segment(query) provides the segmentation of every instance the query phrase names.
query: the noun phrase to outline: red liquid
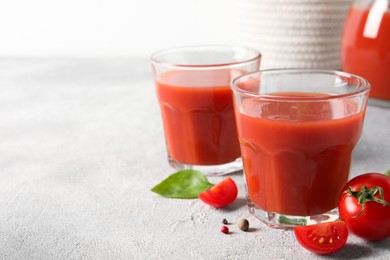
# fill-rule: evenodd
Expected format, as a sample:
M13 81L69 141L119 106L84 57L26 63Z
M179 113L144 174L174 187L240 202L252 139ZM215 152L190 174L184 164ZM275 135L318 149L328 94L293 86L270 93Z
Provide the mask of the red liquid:
M233 161L240 157L240 149L238 141L234 115L232 93L229 85L232 78L242 73L237 71L221 70L216 71L171 71L161 75L159 80L156 83L157 93L160 104L163 120L166 140L170 155L175 160L183 164L200 165L216 165L228 163Z
M376 36L364 36L364 32L369 14L369 9L361 9L354 7L349 12L344 29L342 44L342 56L343 70L347 72L355 74L367 79L371 83L372 87L369 95L372 97L390 100L390 11L384 13L379 25L379 30ZM374 14L378 16L383 14Z
M243 103L243 113L237 113L238 128L247 187L251 201L258 207L266 211L298 216L304 216L320 214L336 208L338 197L349 176L351 153L361 134L364 115L363 111L354 115L356 108L355 103L343 101L333 104L325 101L320 103L306 103L297 101L293 104L261 102L247 99ZM332 119L337 115L344 114L351 115L344 118ZM295 95L290 92L289 96Z

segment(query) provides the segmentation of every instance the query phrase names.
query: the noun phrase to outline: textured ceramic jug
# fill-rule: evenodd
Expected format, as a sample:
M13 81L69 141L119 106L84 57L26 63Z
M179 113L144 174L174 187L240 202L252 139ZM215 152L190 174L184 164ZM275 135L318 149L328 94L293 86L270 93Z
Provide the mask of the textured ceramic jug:
M351 4L351 0L234 0L235 21L237 30L236 35L240 44L256 48L262 52L262 69L273 68L306 68L329 69L341 69L341 35L343 26L347 12Z

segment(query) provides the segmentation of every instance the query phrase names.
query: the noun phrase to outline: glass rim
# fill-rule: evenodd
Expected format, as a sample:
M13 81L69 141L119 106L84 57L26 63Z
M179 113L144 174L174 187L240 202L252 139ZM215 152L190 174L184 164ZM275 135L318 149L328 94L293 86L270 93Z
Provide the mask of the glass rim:
M260 51L254 48L239 45L219 44L206 44L202 45L189 45L173 47L167 48L154 52L150 57L151 62L156 65L166 66L171 67L177 67L189 69L219 68L220 67L228 67L248 63L259 59L263 56ZM248 58L230 62L220 63L213 63L207 64L209 63L190 64L170 62L162 60L157 58L157 56L169 52L194 50L198 48L203 49L229 49L233 50L235 49L239 49L252 52L253 54Z
M342 71L335 70L315 69L290 69L278 68L276 69L271 69L259 70L243 74L232 80L231 84L231 88L234 93L238 93L244 96L260 98L265 100L274 101L298 101L311 102L331 100L337 99L350 98L356 96L367 94L370 89L371 85L366 79L360 76L350 73ZM260 76L260 74L268 74L281 73L285 73L289 74L294 73L300 73L315 74L315 73L327 75L337 75L344 76L357 79L360 83L359 88L356 92L349 93L345 93L323 96L306 97L294 96L279 96L271 93L269 94L262 94L249 91L243 89L237 86L237 83L244 78L256 75Z

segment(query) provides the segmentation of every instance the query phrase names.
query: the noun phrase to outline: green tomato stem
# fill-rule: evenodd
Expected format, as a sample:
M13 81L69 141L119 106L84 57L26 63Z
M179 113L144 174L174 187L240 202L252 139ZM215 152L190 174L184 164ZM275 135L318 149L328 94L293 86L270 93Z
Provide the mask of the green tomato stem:
M351 187L348 187L348 189L346 192L358 200L358 204L362 206L361 211L355 216L352 217L355 218L361 215L365 208L365 204L370 201L372 201L383 205L384 206L390 206L390 203L384 200L383 188L379 186L375 186L375 187L369 189L365 186L362 186L359 192L352 191ZM375 196L378 192L379 194L379 198Z

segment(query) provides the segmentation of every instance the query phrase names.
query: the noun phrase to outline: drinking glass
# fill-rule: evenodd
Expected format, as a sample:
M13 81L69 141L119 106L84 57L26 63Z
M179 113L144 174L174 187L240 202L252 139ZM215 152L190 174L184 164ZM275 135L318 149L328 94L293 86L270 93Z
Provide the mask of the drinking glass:
M236 171L242 169L241 155L237 135L233 104L232 92L230 88L231 81L238 76L259 69L261 55L257 50L238 46L216 45L209 45L205 46L188 46L168 49L156 52L151 56L151 60L156 90L162 116L169 164L176 169L192 169L199 170L205 173L218 175Z
M270 226L280 228L288 228L297 225L307 225L337 219L338 215L336 210L338 197L348 179L351 162L351 153L361 134L370 85L364 78L343 72L322 70L286 69L258 71L240 76L231 83L233 88L238 133L242 156L248 206L251 213Z

